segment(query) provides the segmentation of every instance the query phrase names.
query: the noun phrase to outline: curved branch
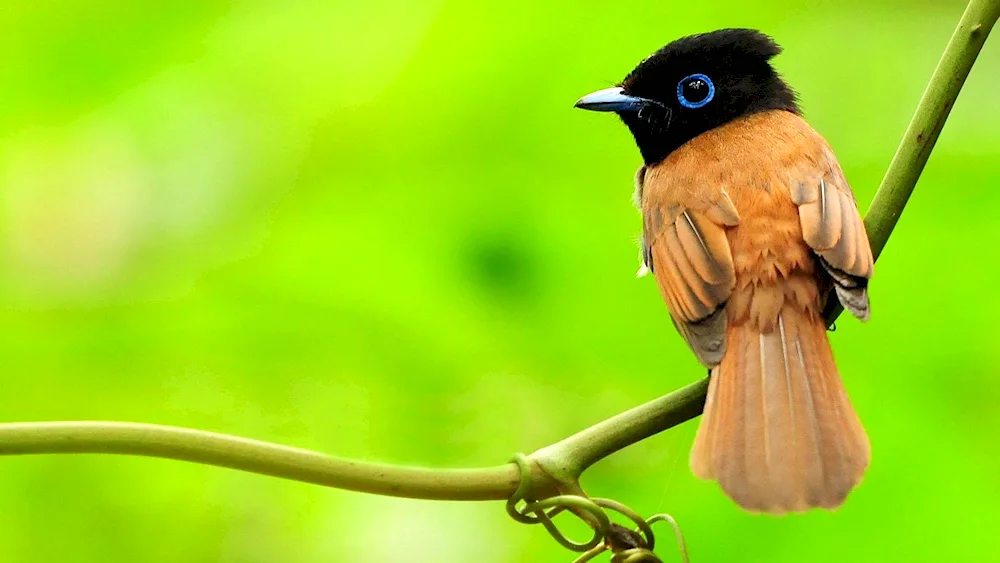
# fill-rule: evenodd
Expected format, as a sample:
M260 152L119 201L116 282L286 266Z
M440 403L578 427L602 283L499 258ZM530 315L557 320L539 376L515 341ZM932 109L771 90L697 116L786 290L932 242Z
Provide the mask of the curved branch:
M312 451L217 433L158 425L116 422L88 421L80 422L0 423L0 455L69 453L120 454L167 458L223 467L332 487L384 495L441 500L495 500L508 498L519 482L519 472L514 464L478 469L429 469L362 462L328 456Z
M920 176L959 94L990 32L1000 16L1000 0L971 0L968 5L940 60L922 97L872 202L864 221L874 257L878 258L885 246ZM838 301L832 300L825 313L828 325L833 323L843 310Z
M329 456L313 451L213 432L150 424L95 421L70 422L0 423L0 455L49 454L115 454L157 457L217 466L320 485L381 495L436 500L503 500L512 496L520 481L520 472L516 464L474 469L433 469L364 462ZM560 490L579 492L574 485L583 469L602 458L663 429L694 417L700 412L705 383L699 382L609 419L529 456L532 474L529 478L536 494ZM569 475L560 470L561 460L572 460L573 468Z
M530 456L542 464L546 472L560 480L577 479L588 468L602 459L630 445L694 418L702 413L709 380L705 378L666 395L629 410L588 428L559 442L539 450Z
M959 94L989 34L1000 16L1000 0L972 0L968 5L936 68L878 190L875 195L865 222L874 255L878 257L884 248L920 176Z

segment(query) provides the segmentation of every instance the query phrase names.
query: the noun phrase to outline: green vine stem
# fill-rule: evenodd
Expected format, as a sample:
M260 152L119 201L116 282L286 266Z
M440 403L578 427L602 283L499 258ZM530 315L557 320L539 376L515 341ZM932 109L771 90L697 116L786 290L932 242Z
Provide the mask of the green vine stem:
M373 494L441 500L494 500L507 498L518 487L519 469L513 464L481 469L427 469L357 461L328 456L312 451L211 432L157 425L119 422L85 421L78 422L0 423L0 455L35 454L120 454L159 457L224 467L271 476Z
M440 500L504 500L516 491L522 474L515 463L480 469L433 469L388 465L343 459L301 449L210 432L154 425L116 422L43 422L0 424L0 455L85 453L151 456L219 466L338 488L383 495ZM1000 14L1000 0L971 0L937 67L873 201L865 221L875 256L881 253L906 204L974 62ZM704 379L599 423L527 457L532 499L559 494L583 494L577 481L584 470L610 454L701 414L708 382ZM831 308L828 319L832 322L840 312Z
M698 416L702 411L709 380L705 378L662 397L653 400L603 421L561 441L536 451L529 457L541 465L545 472L561 483L575 481L589 467L604 458L630 445Z
M989 34L1000 16L1000 0L972 0L968 5L937 66L879 188L875 195L865 221L874 255L878 257L884 248L920 176L959 94Z
M212 465L337 488L382 495L437 500L505 500L513 495L520 481L520 471L516 463L477 469L433 469L382 464L338 458L303 449L211 432L158 425L120 422L85 421L77 422L0 423L0 455L47 454L119 454L158 457ZM582 492L575 483L584 465L572 463L572 471L557 478L541 467L562 467L563 460L571 460L578 456L591 462L657 432L660 427L675 425L696 415L700 410L704 384L699 382L604 421L556 444L529 456L530 482L536 485L531 497L542 498L556 492L578 494Z
M904 209L926 164L954 104L990 32L1000 16L1000 0L970 0L932 76L872 202L864 221L874 257L878 258L884 248ZM838 301L832 299L824 315L829 325L833 323L843 310Z

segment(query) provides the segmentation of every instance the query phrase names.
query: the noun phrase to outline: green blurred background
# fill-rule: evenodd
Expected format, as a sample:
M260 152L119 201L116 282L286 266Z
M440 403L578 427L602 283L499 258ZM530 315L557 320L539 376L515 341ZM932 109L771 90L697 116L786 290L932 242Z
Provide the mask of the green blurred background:
M801 95L808 118L835 149L865 209L963 7L963 1L713 2L426 1L238 2L183 0L164 2L7 0L0 11L0 416L3 420L116 419L198 427L372 460L445 467L496 465L704 375L675 332L651 278L635 279L639 217L629 201L638 154L616 118L572 110L579 95L613 84L649 53L676 36L728 26L763 28L787 48L776 64ZM871 323L842 319L833 340L845 381L873 441L872 469L841 511L780 518L746 515L710 483L695 481L686 464L696 424L686 424L615 455L586 473L584 484L592 494L619 499L645 514L669 510L685 529L694 561L1000 561L1000 345L996 218L1000 202L1000 38L992 38L970 78L873 281ZM172 461L117 456L0 458L0 562L570 561L541 529L514 524L499 503L446 503L380 498ZM667 538L659 552L668 561L678 560Z

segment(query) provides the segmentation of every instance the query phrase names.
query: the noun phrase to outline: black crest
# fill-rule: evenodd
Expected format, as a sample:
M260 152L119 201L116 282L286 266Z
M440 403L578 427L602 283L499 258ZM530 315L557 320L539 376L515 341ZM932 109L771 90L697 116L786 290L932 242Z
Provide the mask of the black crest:
M766 34L750 29L724 29L717 31L689 36L671 42L643 61L620 84L623 93L647 102L618 113L633 134L646 163L655 164L692 138L739 117L757 112L776 109L799 113L795 94L773 69L769 60L781 52L780 46Z

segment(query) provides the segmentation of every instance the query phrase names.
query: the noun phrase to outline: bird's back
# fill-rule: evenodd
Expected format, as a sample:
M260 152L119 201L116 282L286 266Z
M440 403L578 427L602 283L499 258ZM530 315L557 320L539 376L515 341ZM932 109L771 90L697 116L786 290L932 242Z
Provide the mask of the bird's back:
M716 479L733 498L747 509L776 512L838 506L860 479L868 463L869 443L840 382L822 319L823 302L830 280L811 242L815 230L829 229L829 212L854 203L829 146L803 119L788 111L769 111L740 118L692 139L644 174L642 200L646 229L656 231L657 217L677 217L674 226L647 240L657 280L676 324L701 360L712 369L712 380L703 420L692 453L692 468L698 477ZM721 343L716 354L706 354L707 343ZM692 244L671 233L693 232ZM819 209L818 219L811 216L813 204Z

